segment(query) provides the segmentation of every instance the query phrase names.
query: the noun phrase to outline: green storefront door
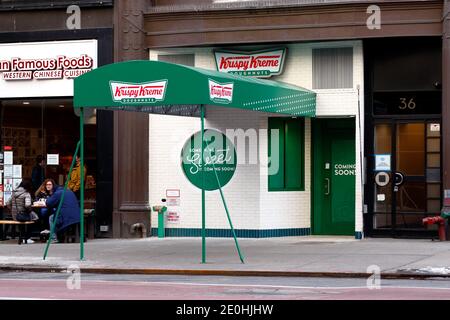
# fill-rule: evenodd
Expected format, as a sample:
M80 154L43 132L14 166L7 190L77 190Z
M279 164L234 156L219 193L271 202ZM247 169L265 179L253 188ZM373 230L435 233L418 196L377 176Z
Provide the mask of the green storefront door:
M312 224L312 233L318 235L354 235L355 231L355 178L356 174L355 155L355 118L349 118L347 119L315 119L313 122L313 195Z

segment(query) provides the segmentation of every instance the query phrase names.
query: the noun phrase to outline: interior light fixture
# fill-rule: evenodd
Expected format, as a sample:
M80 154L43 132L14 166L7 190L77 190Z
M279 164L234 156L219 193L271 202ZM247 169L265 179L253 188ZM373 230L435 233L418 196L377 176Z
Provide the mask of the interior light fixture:
M23 105L28 105L31 103L28 101L23 101L23 103L22 101Z

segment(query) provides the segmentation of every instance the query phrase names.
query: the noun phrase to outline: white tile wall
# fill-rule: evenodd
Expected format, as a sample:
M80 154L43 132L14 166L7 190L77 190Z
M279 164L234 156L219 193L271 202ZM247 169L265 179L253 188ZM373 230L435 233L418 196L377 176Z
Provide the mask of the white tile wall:
M232 180L223 190L235 229L309 228L311 224L311 120L306 118L305 125L305 192L268 192L267 166L255 164L239 164ZM149 141L150 153L150 201L153 206L165 195L165 189L181 189L181 205L178 209L180 221L176 223L169 223L167 227L194 228L201 228L201 192L188 182L181 170L179 155L183 144L190 135L200 129L200 120L196 118L154 115L150 115L150 137ZM317 90L317 116L353 116L356 121L356 166L360 169L360 150L364 150L359 132L363 132L363 118L358 117L358 89L359 85L360 112L363 116L363 96L364 88L362 43L357 41L335 42L289 45L283 74L272 79L294 84L308 89L312 89L312 48L323 47L354 46L354 88L334 90ZM268 114L235 109L211 107L207 108L205 128L215 128L224 132L228 129L267 129ZM207 228L229 228L219 192L207 192ZM195 66L215 70L213 48L181 48L154 51L150 50L150 60L156 60L159 53L195 53ZM356 189L355 231L362 231L362 205L361 170L357 170ZM267 156L267 136L263 133L259 138L259 153ZM158 223L155 216L151 219L154 226ZM244 156L238 152L238 160ZM360 119L361 131L358 123Z

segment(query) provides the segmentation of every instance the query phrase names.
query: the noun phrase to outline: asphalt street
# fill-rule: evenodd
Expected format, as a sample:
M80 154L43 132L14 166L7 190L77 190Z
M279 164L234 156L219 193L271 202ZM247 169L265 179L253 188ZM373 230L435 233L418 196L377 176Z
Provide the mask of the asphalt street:
M117 275L11 272L2 272L0 276L0 299L4 300L17 299L63 299L86 300L450 300L450 280L441 279L421 280L388 280L382 279L378 284L369 279L370 289L367 285L368 280L364 279L271 277L237 277L215 276L177 276L145 275Z

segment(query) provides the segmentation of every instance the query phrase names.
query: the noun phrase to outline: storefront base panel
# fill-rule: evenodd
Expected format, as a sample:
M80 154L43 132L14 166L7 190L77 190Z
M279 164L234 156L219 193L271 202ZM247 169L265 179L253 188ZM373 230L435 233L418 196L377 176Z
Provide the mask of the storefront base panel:
M410 239L438 239L438 231L434 231L412 230L402 229L404 230L372 230L369 235L369 237L378 238L389 238Z
M307 236L312 234L310 228L292 228L290 229L269 229L263 230L241 229L235 229L236 236L240 238L267 238L278 237L301 236ZM202 228L165 228L165 237L201 237ZM215 237L222 238L233 237L232 233L230 229L206 229L206 237ZM158 232L158 228L151 228L151 236L157 236Z

